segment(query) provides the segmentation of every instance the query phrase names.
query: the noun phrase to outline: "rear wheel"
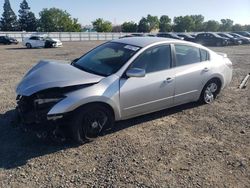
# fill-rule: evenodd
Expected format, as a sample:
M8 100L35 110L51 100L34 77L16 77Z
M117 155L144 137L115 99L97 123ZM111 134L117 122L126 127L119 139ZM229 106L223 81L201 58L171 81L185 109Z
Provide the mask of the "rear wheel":
M71 129L72 136L73 140L80 144L82 144L86 142L91 141L98 137L102 132L113 125L114 121L114 117L111 111L111 110L106 107L101 105L97 105L93 104L94 105L88 105L81 109L77 110L73 118L73 121L70 129Z
M26 46L29 50L30 49L32 48L32 45L29 43L27 43Z
M200 102L206 104L211 104L216 98L220 91L221 84L220 83L217 79L213 79L209 81L204 87L201 94L200 98Z

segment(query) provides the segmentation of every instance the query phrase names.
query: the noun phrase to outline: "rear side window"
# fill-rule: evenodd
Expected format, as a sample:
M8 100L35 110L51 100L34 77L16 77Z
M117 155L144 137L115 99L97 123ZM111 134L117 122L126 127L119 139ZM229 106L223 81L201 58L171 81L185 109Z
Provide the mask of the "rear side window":
M200 49L192 46L182 45L175 45L176 59L176 66L182 66L191 64L200 62L201 60Z
M138 68L145 69L146 71L146 73L150 73L164 70L169 69L171 66L171 53L170 46L168 45L163 45L161 46L153 47L149 49L148 49L141 55L137 58L131 66L131 68Z
M38 40L38 38L36 37L30 37L30 40Z
M202 49L200 49L201 61L208 61L209 59L209 54L206 50Z

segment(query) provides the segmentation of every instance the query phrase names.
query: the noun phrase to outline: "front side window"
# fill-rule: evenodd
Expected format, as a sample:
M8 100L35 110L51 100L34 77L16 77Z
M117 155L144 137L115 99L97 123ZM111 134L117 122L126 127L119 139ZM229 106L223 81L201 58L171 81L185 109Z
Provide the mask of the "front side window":
M200 50L200 49L195 47L184 45L175 45L176 59L176 66L180 66L187 65L200 62L201 61Z
M136 52L141 48L134 46L120 43L110 42L102 45L96 48L80 58L80 59L72 64L74 66L84 71L103 76L108 76L117 72Z
M138 68L145 69L146 73L150 73L164 70L169 69L171 66L171 50L169 45L161 45L163 46L159 46L148 49L136 59L133 63L130 68Z

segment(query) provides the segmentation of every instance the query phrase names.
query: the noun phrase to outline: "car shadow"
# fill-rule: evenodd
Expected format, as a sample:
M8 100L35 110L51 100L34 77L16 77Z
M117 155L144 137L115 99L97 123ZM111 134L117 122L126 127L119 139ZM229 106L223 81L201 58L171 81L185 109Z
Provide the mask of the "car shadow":
M18 128L14 122L15 114L15 110L10 110L3 114L0 114L0 168L8 169L12 169L27 164L28 161L34 158L57 152L69 148L79 147L75 144L70 141L60 144L52 142L48 140L46 141L38 139L35 135L29 132L25 132ZM105 134L111 134L124 129L149 121L180 112L184 110L193 108L199 106L196 102L187 104L172 108L153 113L128 120L117 122L115 126L111 130L106 132Z

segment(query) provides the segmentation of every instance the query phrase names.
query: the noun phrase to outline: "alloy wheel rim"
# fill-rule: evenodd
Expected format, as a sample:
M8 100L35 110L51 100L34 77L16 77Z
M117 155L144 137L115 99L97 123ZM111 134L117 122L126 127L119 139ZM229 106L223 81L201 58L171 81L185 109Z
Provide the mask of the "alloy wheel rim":
M91 140L92 140L97 137L99 133L103 130L103 128L107 122L108 121L108 117L107 116L104 112L100 111L98 111L91 113L87 113L84 119L83 131L86 139Z
M208 85L206 89L204 94L204 98L205 102L209 104L213 102L215 98L215 94L218 88L217 84L216 83L212 83Z

